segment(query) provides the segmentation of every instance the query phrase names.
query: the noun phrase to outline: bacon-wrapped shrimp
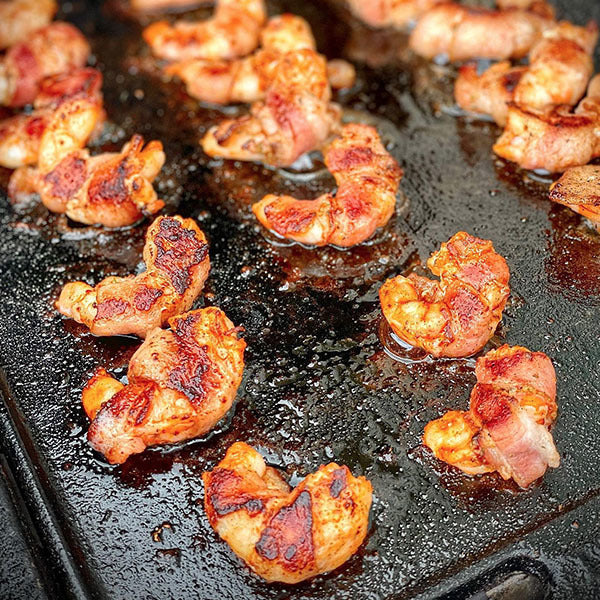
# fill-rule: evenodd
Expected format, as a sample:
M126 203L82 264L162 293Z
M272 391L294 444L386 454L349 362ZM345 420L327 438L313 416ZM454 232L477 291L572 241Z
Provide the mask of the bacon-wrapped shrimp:
M590 220L598 231L600 231L600 165L586 165L567 169L559 179L551 185L549 197L552 201L562 204Z
M236 442L228 450L223 460L212 470L203 474L205 489L205 508L209 522L218 534L253 571L265 580L293 584L338 568L356 552L366 536L369 512L372 500L372 485L363 476L354 477L347 467L331 463L321 466L292 490L277 470L267 466L259 453L244 442Z
M461 67L454 89L456 103L466 111L490 115L501 126L505 125L508 111L508 104L512 102L526 109L547 110L559 105L574 105L583 95L593 70L591 55L596 43L598 31L595 23L591 23L586 27L579 27L567 22L563 22L544 32L542 38L533 48L529 56L529 65L512 67L508 61L498 62L479 75L476 64L469 63Z
M164 206L164 202L158 199L152 184L164 164L165 156L160 141L151 141L144 148L144 138L135 134L119 153L105 153L91 157L87 149L73 151L68 153L48 170L43 167L40 154L40 166L36 169L20 169L12 175L9 185L9 196L15 200L37 193L45 206L52 212L64 213L75 221L92 225L97 224L109 227L120 227L134 224L146 215L154 214Z
M251 208L262 225L279 235L305 244L321 246L329 244L343 247L353 246L369 238L376 229L386 224L394 212L398 185L402 175L402 170L394 159L385 149L375 129L367 125L350 124L342 126L341 137L335 139L324 152L325 164L336 180L338 190L335 194L327 193L313 200L300 200L290 196L267 195Z
M451 411L426 425L423 440L437 458L454 466L469 474L479 474L497 470L504 479L511 479L524 488L543 475L548 467L559 467L560 459L549 429L556 417L556 379L552 361L542 352L532 352L522 347L504 346L491 351L477 361L476 368L477 383L471 394L469 411Z
M102 122L103 118L101 86L103 77L100 72L92 68L82 68L67 73L48 77L40 83L40 90L34 102L33 112L16 115L0 122L0 165L10 168L16 168L37 163L43 135L47 130L58 130L71 129L76 139L77 147L83 147L89 138ZM71 128L67 124L67 120L71 123Z
M573 113L568 106L561 106L549 111L542 111L520 107L515 104L509 104L506 126L503 133L493 147L494 153L513 162L526 169L541 169L551 172L561 172L572 166L586 165L593 158L600 155L600 76L596 75L590 83L587 95Z
M543 31L552 26L553 20L530 10L511 9L503 10L491 10L479 7L471 7L453 3L438 4L422 15L410 37L409 44L413 51L429 60L437 56L447 57L451 61L461 61L477 58L485 58L499 60L525 57L533 46L540 38Z
M0 60L0 105L16 107L33 102L38 92L40 81L46 77L84 66L90 53L89 44L81 32L71 24L62 22L55 22L36 31L27 40L12 46Z
M245 341L238 339L238 330L219 307L210 307L188 312L169 319L170 330L153 329L131 359L128 371L128 384L124 385L114 379L103 369L99 369L85 387L82 394L83 408L92 421L87 435L89 443L111 463L124 463L131 454L143 452L146 447L159 444L170 444L197 437L209 431L230 410L243 374Z
M148 229L143 254L146 270L136 276L122 277L108 277L93 287L81 281L66 284L56 304L57 310L64 315L86 325L93 334L101 336L133 334L142 337L155 328L163 326L171 317L189 310L202 290L210 268L207 242L203 233L192 219L174 216L157 218Z
M424 13L437 4L447 0L348 0L349 7L356 16L369 26L377 28L387 27L404 28L411 24Z
M434 275L439 276L439 282L412 273L407 277L399 275L385 282L379 292L383 315L396 335L410 345L418 347L437 357L460 357L469 356L481 350L491 337L501 319L509 294L509 271L505 259L495 251L490 241L480 239L461 231L441 245L441 249L432 254L426 264Z
M463 110L473 113L491 116L497 124L504 126L508 110L508 104L513 101L515 88L527 70L527 66L511 66L510 61L501 61L491 66L480 75L477 71L477 64L470 62L461 67L454 87L454 95L457 103Z
M210 156L249 161L257 161L276 166L290 165L300 156L306 152L321 148L327 140L339 127L341 112L340 107L330 101L330 90L325 59L314 51L307 49L287 53L280 62L273 82L266 95L265 100L256 102L251 106L250 114L234 119L227 119L209 130L201 141L202 148Z
M7 0L0 3L0 50L4 49L24 40L38 29L50 23L57 9L56 0Z
M561 104L572 105L576 104L584 94L593 70L592 56L598 37L598 28L595 22L590 22L587 27L578 27L564 20L555 27L544 32L541 40L533 48L529 56L529 67L515 88L514 101L518 105L539 110L544 110Z
M160 21L152 24L144 30L143 37L150 47L154 55L160 58L174 61L194 58L209 59L231 59L247 55L258 46L260 31L266 19L264 0L218 0L214 16L210 19L198 22L179 21L172 25L165 21Z
M288 13L271 18L261 33L261 48L251 55L233 61L193 59L175 62L167 66L165 70L167 74L177 76L183 80L190 95L202 101L220 104L243 102L249 103L263 99L268 88L272 85L279 65L286 53L304 49L316 50L316 45L309 24L302 18ZM328 77L333 87L340 88L350 87L354 84L355 72L353 66L342 60L328 61Z

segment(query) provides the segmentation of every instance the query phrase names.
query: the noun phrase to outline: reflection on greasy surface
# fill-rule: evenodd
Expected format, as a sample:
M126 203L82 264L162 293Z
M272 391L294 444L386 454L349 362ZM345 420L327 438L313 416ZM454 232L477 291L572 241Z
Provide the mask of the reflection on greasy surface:
M12 393L7 403L43 479L46 493L71 552L84 572L89 590L99 597L285 598L290 588L265 584L250 574L210 528L203 511L201 471L214 467L234 440L246 440L297 482L297 477L333 460L372 480L375 494L370 531L363 549L338 571L295 588L296 598L407 598L443 582L484 557L492 567L513 551L537 559L531 547L545 547L545 559L560 551L559 538L597 535L592 517L578 529L549 520L592 500L599 491L596 458L600 453L598 306L600 302L599 238L578 217L546 200L547 185L493 157L491 147L499 132L492 123L471 123L446 113L452 108L452 69L411 60L397 39L384 32L373 33L351 20L342 8L329 9L322 3L278 2L270 11L295 10L310 20L322 51L359 60L357 87L338 96L348 117L377 125L388 148L405 170L398 210L386 228L366 244L350 250L308 249L271 239L254 220L249 206L268 191L315 197L333 184L318 160L296 172L206 159L196 141L223 112L197 106L176 83L164 83L153 73L136 24L115 10L115 2L93 11L79 0L65 17L77 21L91 39L98 67L104 72L106 107L111 122L97 150L115 150L135 132L164 142L167 162L156 183L169 211L195 217L209 239L212 271L197 306L215 304L245 328L248 347L245 377L231 417L205 438L175 449L153 449L111 468L85 442L87 423L80 401L81 388L99 363L122 377L138 341L131 339L96 339L51 309L62 284L82 277L95 284L107 275L125 275L140 268L146 223L119 232L79 226L39 205L11 207L3 193L0 202L0 283L4 292L0 310L0 360ZM383 280L414 266L459 229L491 241L510 266L512 293L497 343L521 344L549 355L557 368L559 414L553 433L563 463L525 493L492 474L474 480L434 460L420 442L424 424L451 408L465 408L474 379L472 360L398 362L386 354L379 339L380 313L377 291ZM600 5L563 0L559 14L581 21L600 16ZM385 63L378 72L377 48L385 50ZM9 171L0 171L0 183L5 190ZM513 550L509 544L535 531Z

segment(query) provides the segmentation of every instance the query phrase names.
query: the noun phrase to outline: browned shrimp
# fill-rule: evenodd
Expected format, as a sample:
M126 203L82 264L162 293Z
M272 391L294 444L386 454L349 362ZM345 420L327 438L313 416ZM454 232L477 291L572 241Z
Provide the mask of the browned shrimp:
M509 271L505 259L495 252L491 242L474 237L464 232L458 232L428 259L427 266L440 280L436 281L411 273L409 277L397 276L385 282L379 292L383 314L396 335L409 344L423 349L434 356L457 357L469 356L481 350L493 334L501 318L509 293Z
M491 66L479 76L476 63L468 63L460 68L454 89L454 94L457 104L466 111L477 114L490 115L498 125L505 125L508 108L508 104L513 101L515 88L527 70L527 66L519 66L513 67L509 61L501 61Z
M167 74L177 76L183 80L190 95L202 101L220 104L243 102L248 103L263 99L267 90L272 84L279 65L286 53L304 49L316 50L316 45L309 25L303 18L289 14L283 14L270 19L261 33L261 48L249 56L232 61L193 59L176 62L167 66L165 70ZM342 60L334 60L327 63L328 77L333 87L340 88L350 87L354 84L355 72L353 66Z
M89 136L99 127L103 120L101 85L102 77L100 72L91 68L83 68L68 73L45 78L40 85L40 90L34 102L34 110L29 113L19 114L0 122L0 165L10 168L16 168L37 163L42 138L46 129L68 128L65 122L67 118L71 123L71 127L81 147L85 144Z
M394 212L398 185L403 172L391 155L385 150L375 129L367 125L350 124L343 126L340 137L335 139L324 152L325 163L337 182L337 194L327 193L313 200L300 200L290 196L267 195L251 208L262 225L283 237L307 244L321 246L329 244L344 247L352 246L368 239L376 229L386 224Z
M562 204L585 217L600 231L600 165L586 165L567 169L559 179L551 185L549 197L552 201Z
M264 0L218 0L214 16L210 19L199 22L179 21L172 25L165 21L155 22L143 31L144 40L149 44L154 55L167 60L184 60L193 58L212 59L231 59L249 54L257 47L261 28L267 18Z
M210 307L182 314L169 319L170 330L153 329L131 359L127 375L128 384L124 385L114 379L103 369L99 369L83 390L82 401L85 411L92 420L88 433L88 440L94 449L102 453L110 463L124 463L131 454L143 452L146 447L159 444L170 444L197 437L209 431L230 410L243 374L245 342L238 339L238 330L219 308Z
M231 61L221 60L190 59L173 63L166 68L167 74L176 75L183 80L190 95L203 101L222 104L238 102L253 102L263 98L268 88L272 83L281 58L288 52L307 48L315 51L316 45L309 25L303 18L289 14L285 14L271 18L261 33L261 42L262 48L250 56Z
M232 159L261 162L277 166L291 165L297 158L306 152L321 148L327 140L339 127L341 112L338 106L330 102L330 90L325 59L314 51L307 49L287 53L279 63L273 82L268 90L264 101L255 102L251 107L250 114L236 119L227 119L209 130L200 143L208 155Z
M445 3L433 7L420 18L410 37L409 44L416 53L429 59L439 56L447 57L451 61L461 61L477 58L486 58L500 60L525 57L533 46L540 39L542 32L553 25L553 21L532 11L519 9L491 10L479 7L469 7L454 3Z
M522 347L504 346L491 351L477 361L476 370L477 382L471 394L470 411L451 411L426 425L423 440L437 458L470 474L480 474L497 470L504 479L511 479L524 488L543 475L548 467L559 467L560 459L549 429L556 417L556 379L552 361L542 352L532 352Z
M57 310L62 314L86 325L93 334L101 336L133 334L142 337L155 328L163 326L172 316L189 310L202 290L210 268L207 242L203 233L192 219L174 216L157 218L148 229L143 255L147 270L137 276L121 277L108 277L93 287L81 281L66 284L56 304Z
M509 103L507 122L504 132L493 147L494 152L500 156L516 163L526 169L541 169L551 172L561 172L570 167L587 164L593 158L600 155L600 75L595 75L590 84L587 97L582 100L573 114L567 106L559 107L549 112L523 108Z
M133 224L146 215L154 214L164 206L164 202L158 199L152 183L162 168L165 158L161 142L151 141L144 147L143 137L135 134L119 153L105 153L91 157L87 149L71 151L47 170L41 160L38 169L20 169L13 174L9 186L9 196L15 200L37 193L46 207L53 212L64 213L73 220L90 225L99 224L108 227L120 227ZM57 142L54 136L49 143Z
M0 50L4 49L24 40L38 29L50 23L57 9L56 0L6 0L0 3Z
M592 55L598 38L598 28L595 22L590 22L587 27L578 27L564 20L555 27L544 32L541 40L533 48L529 56L529 66L515 88L514 101L517 105L538 110L546 110L560 104L575 105L585 93L589 80L593 73Z
M348 3L353 13L366 24L376 28L385 27L405 28L413 22L428 10L437 4L441 3L445 0L348 0Z
M347 467L331 463L321 466L292 490L277 470L267 466L259 453L243 442L236 442L228 450L223 460L212 470L203 474L205 489L205 509L211 526L230 547L254 572L267 581L276 581L293 584L338 568L356 552L366 536L372 496L372 485L363 477L354 477Z
M33 102L37 95L40 83L45 77L66 72L84 66L90 53L90 47L82 33L72 25L64 22L55 22L36 31L27 40L12 46L0 60L0 105L17 107Z
M469 63L461 68L455 84L455 98L458 105L466 111L490 115L500 125L505 126L509 103L513 102L524 108L545 111L559 105L574 105L584 93L593 69L591 57L597 38L597 25L591 22L585 29L563 21L555 27L544 32L542 38L533 48L529 56L529 66L512 67L508 61L497 63L478 76L476 63Z

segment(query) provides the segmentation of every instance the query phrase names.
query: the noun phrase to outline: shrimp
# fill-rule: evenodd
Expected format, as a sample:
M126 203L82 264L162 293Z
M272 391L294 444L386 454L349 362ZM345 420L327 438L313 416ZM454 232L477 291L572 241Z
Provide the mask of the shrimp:
M309 24L303 19L295 15L285 14L271 18L261 33L261 48L252 55L232 61L193 59L172 63L166 67L165 73L177 76L185 83L187 91L191 96L205 102L224 104L239 102L248 103L263 99L267 90L272 84L280 63L286 53L304 49L316 50L316 45ZM340 88L352 87L355 79L355 71L353 66L342 60L328 61L327 67L328 77L333 87Z
M586 165L567 169L563 175L551 185L549 197L552 201L562 204L590 220L595 228L600 232L600 166L594 165Z
M164 206L164 202L158 199L152 183L162 168L165 158L161 142L151 141L144 148L144 138L135 134L128 143L124 145L120 153L105 153L91 157L87 149L73 151L68 153L48 170L43 169L41 160L38 169L18 169L13 175L9 183L9 196L17 201L34 193L38 193L42 202L51 212L64 213L73 220L90 225L97 224L109 227L120 227L134 224L145 215L154 214Z
M207 242L203 233L192 219L175 216L157 218L148 229L143 254L146 270L136 276L122 277L108 277L93 287L81 281L66 284L56 304L57 310L64 315L86 325L94 335L105 336L133 334L143 338L155 328L163 326L169 318L189 310L200 293L208 276L210 265Z
M498 62L478 76L476 64L470 63L460 68L454 91L457 104L466 111L491 115L500 126L506 125L508 105L513 102L524 108L546 111L559 105L574 105L584 93L593 69L591 55L596 43L598 31L595 22L584 28L562 21L554 28L544 32L542 38L533 48L529 56L529 65L512 67L508 61Z
M8 0L0 3L0 50L7 48L25 39L38 29L50 23L57 9L56 0Z
M426 425L423 440L437 458L471 475L497 471L505 479L512 479L524 489L544 474L548 467L559 467L560 459L549 429L557 416L555 368L549 358L541 352L532 352L523 347L505 345L478 359L475 370L477 382L471 393L470 411L451 411Z
M463 110L473 113L490 115L496 123L502 126L506 123L506 118L508 110L508 104L513 101L515 88L527 70L527 66L519 66L513 67L509 61L502 61L493 65L480 75L477 72L477 64L469 62L461 67L454 88L454 94L456 102Z
M84 66L90 53L89 44L81 32L71 24L62 22L55 22L36 31L27 40L12 46L0 60L0 105L18 107L33 102L38 92L41 80L49 76L66 72Z
M195 58L210 59L231 59L247 55L257 47L261 28L267 18L264 0L218 0L214 16L206 21L196 22L179 21L172 25L165 21L160 21L152 24L144 30L143 37L150 47L154 55L160 58L173 61Z
M509 294L509 270L504 258L495 252L491 242L474 237L464 232L459 232L432 254L427 263L428 268L441 279L437 281L411 273L409 277L397 276L385 282L379 292L383 314L395 334L410 345L421 348L436 357L462 357L469 356L481 350L491 337L501 319Z
M367 125L349 124L342 127L341 136L334 140L324 152L325 163L337 182L337 194L327 193L314 200L299 200L290 196L267 195L259 202L253 205L252 210L262 225L283 237L307 244L321 246L330 244L343 247L352 246L368 239L376 229L385 225L391 217L395 209L397 188L403 172L392 156L385 150L375 129Z
M307 49L285 54L278 66L273 82L267 91L265 100L252 103L250 114L234 119L227 119L209 130L201 141L202 148L207 155L239 160L257 161L276 166L290 165L304 153L321 148L328 138L338 130L341 116L341 111L338 105L330 102L330 90L325 59L314 51Z
M545 31L540 41L534 47L529 56L529 67L515 88L514 102L518 105L539 110L546 110L557 105L565 104L571 106L577 103L584 94L593 72L592 56L598 37L598 26L592 21L585 28L563 21L554 28Z
M461 61L477 58L485 58L499 60L525 57L544 31L553 25L553 20L529 10L509 9L503 11L463 6L455 3L446 3L435 6L425 13L419 20L409 39L409 44L412 50L425 58L432 59L437 56L446 56L451 61Z
M348 0L349 7L358 18L371 27L378 28L386 27L405 28L434 6L446 0Z
M228 449L224 458L214 469L203 474L205 489L205 508L210 525L231 548L254 572L267 581L275 581L293 584L338 568L356 552L366 537L369 513L372 500L372 486L364 476L354 477L347 467L332 463L320 466L292 490L277 470L267 466L259 453L244 442L236 442Z
M82 68L64 74L48 77L41 82L39 91L34 103L34 110L30 113L19 114L0 122L0 165L13 169L37 163L39 155L42 138L47 128L66 127L66 120L77 124L77 136L79 147L83 146L103 122L102 97L101 91L102 77L100 72L91 68Z
M190 59L173 63L166 68L167 75L176 75L183 80L190 95L203 101L221 104L237 102L252 102L263 98L268 88L272 83L281 58L288 52L303 49L316 50L316 44L309 25L303 18L288 13L271 18L261 33L261 49L250 56L231 61L217 60Z
M560 106L550 111L542 111L520 107L515 104L508 104L507 124L504 131L493 147L494 153L516 163L524 169L541 169L551 172L561 172L573 166L585 165L593 158L600 155L600 75L596 75L589 84L587 96L580 103L573 114L567 106Z
M217 306L187 312L169 319L170 330L153 329L131 359L127 374L128 384L124 385L114 379L103 369L99 369L82 391L82 404L91 421L87 438L92 447L103 455L112 464L125 462L130 455L143 452L146 447L161 444L170 444L197 437L211 430L230 409L243 375L245 342L238 338L238 329Z

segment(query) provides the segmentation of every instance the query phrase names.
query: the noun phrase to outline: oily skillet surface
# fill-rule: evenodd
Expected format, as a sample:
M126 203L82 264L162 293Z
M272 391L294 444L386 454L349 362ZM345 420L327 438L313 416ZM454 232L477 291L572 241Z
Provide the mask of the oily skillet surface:
M290 10L310 19L322 51L358 62L359 80L355 89L340 96L348 117L374 123L406 172L395 218L372 242L344 252L333 249L313 250L273 243L255 223L249 206L267 192L282 190L313 196L333 185L318 159L298 173L269 170L257 165L208 160L197 147L197 138L221 113L190 101L177 84L166 84L147 71L152 65L141 42L139 25L122 13L122 6L69 3L61 15L77 23L91 39L97 63L104 74L105 103L111 124L99 145L104 149L118 148L133 132L163 141L168 159L156 185L171 211L196 218L210 240L212 272L199 304L219 305L235 323L245 326L248 349L245 375L234 410L212 435L174 449L154 449L112 468L86 444L87 421L80 404L80 389L99 364L122 376L139 340L94 338L72 322L63 321L51 306L62 284L81 277L93 283L110 274L127 274L138 269L147 222L125 232L83 228L38 206L12 208L4 195L9 171L0 171L0 361L3 370L2 447L42 544L51 594L95 598L432 598L459 587L451 597L462 597L492 574L523 570L535 574L553 597L593 597L593 540L599 536L597 457L600 453L600 344L597 314L600 306L600 236L591 233L573 213L546 200L546 185L492 156L491 144L499 132L492 124L473 123L450 116L452 71L409 58L400 35L370 31L351 19L342 7L314 1L270 3L271 13ZM512 296L495 343L520 344L549 354L558 374L559 416L553 432L563 463L525 493L492 475L473 480L433 460L419 443L424 424L450 408L465 408L474 379L472 359L406 364L395 361L382 350L377 290L385 279L413 267L454 233L460 229L491 240L510 265ZM333 459L372 480L375 496L369 537L357 555L336 572L292 588L266 584L250 573L210 528L203 512L201 472L214 466L235 439L251 443L294 482ZM560 0L558 14L580 23L600 15L596 2ZM19 581L4 584L18 597ZM562 554L580 552L567 562Z

